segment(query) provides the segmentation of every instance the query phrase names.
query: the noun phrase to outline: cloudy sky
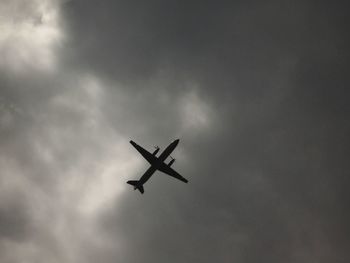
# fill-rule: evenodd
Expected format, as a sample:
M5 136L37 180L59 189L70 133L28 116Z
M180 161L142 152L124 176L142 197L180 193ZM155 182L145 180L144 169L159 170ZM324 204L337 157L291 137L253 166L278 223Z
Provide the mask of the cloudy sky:
M0 263L225 262L303 262L350 262L349 161L350 151L349 62L348 7L346 1L176 1L0 0ZM149 166L128 142L132 139L151 151L156 144L163 149L175 138L182 140L173 155L177 160L173 167L191 182L186 184L157 172L145 186L145 195L135 191L125 181L139 178Z

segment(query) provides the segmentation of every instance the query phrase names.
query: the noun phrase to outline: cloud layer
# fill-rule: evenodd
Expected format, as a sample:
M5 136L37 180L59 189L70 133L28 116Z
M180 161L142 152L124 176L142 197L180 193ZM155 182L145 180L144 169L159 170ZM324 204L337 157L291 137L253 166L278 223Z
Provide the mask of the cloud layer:
M349 150L348 91L349 47L347 5L343 3L324 4L314 1L286 2L229 2L153 1L145 3L130 1L91 1L18 0L0 2L0 79L1 83L0 104L0 262L214 262L349 262L349 227L350 215L347 208L349 178L347 174ZM157 172L145 186L145 194L141 196L126 184L127 180L139 178L148 165L128 143L131 138L150 150L156 144L163 149L174 138L180 138L180 144L174 153L176 170L190 181L187 186Z

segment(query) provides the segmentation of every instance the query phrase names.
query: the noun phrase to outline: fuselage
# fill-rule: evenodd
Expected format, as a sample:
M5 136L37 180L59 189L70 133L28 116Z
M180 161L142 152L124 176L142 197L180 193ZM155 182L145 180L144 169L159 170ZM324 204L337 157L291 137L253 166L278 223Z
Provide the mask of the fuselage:
M179 143L179 139L178 139L169 144L169 146L159 155L161 156L157 157L157 161L152 164L142 176L138 182L138 185L142 185L148 181L149 179L154 173L158 168L160 163L163 163L170 154L171 154L178 144Z

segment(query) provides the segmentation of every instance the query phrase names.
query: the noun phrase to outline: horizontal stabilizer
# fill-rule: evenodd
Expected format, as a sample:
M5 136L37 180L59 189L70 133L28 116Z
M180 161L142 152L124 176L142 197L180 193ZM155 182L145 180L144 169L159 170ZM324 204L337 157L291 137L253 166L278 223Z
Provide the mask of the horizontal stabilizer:
M137 180L130 180L126 182L131 185L136 186L138 182Z

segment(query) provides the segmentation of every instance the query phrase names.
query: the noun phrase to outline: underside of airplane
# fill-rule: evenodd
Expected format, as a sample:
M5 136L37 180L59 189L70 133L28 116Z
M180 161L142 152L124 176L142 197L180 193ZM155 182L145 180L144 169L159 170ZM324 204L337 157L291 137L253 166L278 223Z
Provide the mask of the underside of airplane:
M126 182L133 186L135 190L139 190L143 195L144 191L144 187L143 186L149 179L154 173L154 172L158 170L183 182L187 183L189 181L183 177L173 169L172 170L171 165L176 161L170 155L179 143L179 138L170 144L158 157L156 156L159 151L159 147L156 147L155 152L151 153L133 141L131 140L130 142L136 149L151 165L147 171L143 174L140 180L130 180ZM169 163L165 163L165 160L170 156L171 159Z

